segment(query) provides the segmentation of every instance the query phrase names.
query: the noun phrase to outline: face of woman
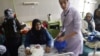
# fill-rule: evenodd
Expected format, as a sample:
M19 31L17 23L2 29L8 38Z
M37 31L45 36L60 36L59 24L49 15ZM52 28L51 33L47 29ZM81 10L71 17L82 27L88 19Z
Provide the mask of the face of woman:
M12 18L14 17L14 15L12 11L8 11L8 16Z
M86 18L89 22L90 21L92 17L91 14L87 13Z
M14 16L13 10L11 9L6 9L4 13L6 17L13 18Z
M59 0L60 5L63 10L66 10L67 8L68 0Z
M37 22L35 28L37 29L35 30L40 30L42 25L41 24L40 22Z

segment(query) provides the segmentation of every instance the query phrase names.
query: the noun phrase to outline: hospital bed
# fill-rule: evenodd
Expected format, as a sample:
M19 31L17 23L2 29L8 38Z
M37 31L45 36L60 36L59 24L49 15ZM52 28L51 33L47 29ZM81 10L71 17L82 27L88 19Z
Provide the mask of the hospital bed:
M79 56L90 56L92 52L92 56L93 56L94 50L96 49L90 48L88 46L84 45L83 48L83 54ZM99 48L98 50L96 50L97 53L100 52Z
M98 41L94 42L97 44L95 44L95 48L91 48L86 45L85 44L86 41L84 41L83 50L83 54L79 56L100 56L100 48L98 49L97 50L98 45Z
M50 53L45 53L44 56L72 56L73 54L73 52L70 52L59 54L53 49L52 50ZM18 52L19 55L17 56L26 56L24 52L25 51L24 46L25 45L23 45L19 47Z

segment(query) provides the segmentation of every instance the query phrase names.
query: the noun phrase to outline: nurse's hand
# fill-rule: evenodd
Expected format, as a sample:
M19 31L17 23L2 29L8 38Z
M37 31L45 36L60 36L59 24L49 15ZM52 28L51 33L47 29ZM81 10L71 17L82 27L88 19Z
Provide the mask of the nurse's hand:
M61 36L62 32L61 32L54 38L57 39Z
M61 42L65 40L65 37L60 37L56 40Z

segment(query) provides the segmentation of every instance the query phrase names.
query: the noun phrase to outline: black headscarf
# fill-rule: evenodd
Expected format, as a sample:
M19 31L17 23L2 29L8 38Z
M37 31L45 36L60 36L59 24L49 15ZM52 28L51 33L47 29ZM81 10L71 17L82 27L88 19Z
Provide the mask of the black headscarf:
M8 16L8 11L11 11L9 9L5 9L4 11L4 15L7 16Z
M14 15L13 10L9 8L10 9L5 9L4 12L5 18L8 19L14 19Z
M37 23L40 23L41 25L41 21L38 19L34 19L32 22L32 26L31 30L34 34L39 35L41 35L43 31L44 28L42 26L40 30L36 30L36 28L35 28Z
M32 30L36 30L36 28L35 28L37 23L40 23L41 25L41 21L38 19L34 19L32 22Z
M28 31L32 34L30 35L33 35L36 42L39 42L45 40L43 37L44 37L44 30L45 30L42 26L40 30L36 30L36 28L35 28L37 23L40 23L41 25L41 21L38 19L34 19L32 22L32 27L30 31Z

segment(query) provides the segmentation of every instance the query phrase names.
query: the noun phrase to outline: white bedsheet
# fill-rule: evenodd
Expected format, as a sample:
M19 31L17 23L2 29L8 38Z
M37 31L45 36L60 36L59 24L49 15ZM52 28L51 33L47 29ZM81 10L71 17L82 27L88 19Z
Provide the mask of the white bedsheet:
M52 49L50 53L45 53L44 56L70 56L74 54L71 52L64 53L60 54L57 53L55 49ZM26 56L24 50L25 52L24 45L22 45L21 47L20 45L18 52L19 56Z

